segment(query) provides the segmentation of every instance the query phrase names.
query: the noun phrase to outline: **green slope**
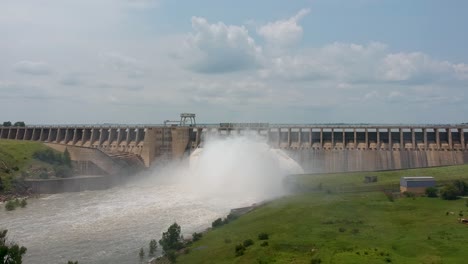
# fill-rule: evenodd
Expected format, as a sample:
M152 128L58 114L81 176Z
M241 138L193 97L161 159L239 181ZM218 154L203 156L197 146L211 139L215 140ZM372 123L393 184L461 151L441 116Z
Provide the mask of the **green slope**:
M190 253L179 257L178 263L311 263L312 259L319 259L324 263L464 263L468 258L468 226L457 223L458 214L462 209L464 215L468 216L468 208L463 200L447 201L436 198L399 198L392 202L381 192L366 192L344 193L322 191L281 198L253 211L226 225L207 232L202 239L191 246ZM445 180L454 179L468 179L468 166L452 167L372 173L378 175L380 183L398 182L400 175L431 175ZM319 182L331 189L345 182L361 186L363 174L354 173L337 175L319 175L299 176L304 184L316 185L314 177L318 176ZM255 244L247 249L243 256L235 257L234 246L249 238L254 239ZM269 246L261 247L257 235L262 232L270 233ZM349 176L354 180L344 179Z

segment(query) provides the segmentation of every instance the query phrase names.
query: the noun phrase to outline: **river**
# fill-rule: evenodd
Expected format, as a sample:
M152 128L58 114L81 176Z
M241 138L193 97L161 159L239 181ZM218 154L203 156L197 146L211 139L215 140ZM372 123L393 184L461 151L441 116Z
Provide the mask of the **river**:
M299 165L280 150L271 149L266 143L248 137L226 138L208 141L203 149L197 149L189 159L162 167L156 167L142 175L133 177L128 183L107 190L47 195L28 200L27 207L8 212L0 207L0 229L9 229L9 239L28 248L23 263L42 264L65 263L69 260L77 261L81 264L92 263L139 263L138 252L142 246L147 253L150 239L160 239L161 235L175 221L181 226L183 235L187 236L205 229L218 217L226 216L232 208L247 206L283 194L282 181L286 174L303 172Z

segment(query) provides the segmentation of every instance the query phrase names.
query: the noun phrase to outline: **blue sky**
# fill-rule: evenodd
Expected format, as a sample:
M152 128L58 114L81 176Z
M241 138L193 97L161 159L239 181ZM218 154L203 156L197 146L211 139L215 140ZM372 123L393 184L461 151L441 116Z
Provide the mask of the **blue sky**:
M0 118L6 120L23 120L29 123L160 123L164 120L176 118L180 112L195 112L199 122L260 122L283 123L363 122L394 123L445 123L468 122L462 113L467 112L468 76L468 37L466 33L468 1L379 0L245 1L92 0L72 1L46 0L42 1L26 0L22 1L4 0L0 5Z

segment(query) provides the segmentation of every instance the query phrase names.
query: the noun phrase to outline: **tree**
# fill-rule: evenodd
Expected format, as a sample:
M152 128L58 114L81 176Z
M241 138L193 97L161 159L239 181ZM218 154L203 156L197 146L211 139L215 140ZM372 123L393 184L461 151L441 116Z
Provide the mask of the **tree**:
M173 223L168 229L167 232L164 232L160 241L159 239L159 244L161 245L163 250L166 256L170 251L174 251L180 250L183 246L181 232L181 228L177 223Z
M149 244L149 255L152 256L154 255L157 249L157 244L156 240L152 239Z
M425 190L425 194L429 197L435 197L439 196L437 194L437 189L434 187L429 187Z
M16 121L18 122L15 122L13 126L18 127L25 127L25 122L21 121Z
M0 264L21 264L22 262L22 256L26 253L27 249L24 247L14 243L8 242L7 241L7 230L0 230Z
M141 248L139 252L139 256L141 260L143 260L145 255L145 253L143 248Z
M63 163L66 165L70 167L71 165L71 159L70 154L67 148L66 148L63 154Z
M9 127L13 125L12 124L10 121L5 121L7 122L3 122L3 126L5 127Z
M445 200L453 200L457 199L458 195L459 195L459 191L455 186L451 184L452 185L447 185L442 188L440 192L441 198Z
M453 183L453 185L458 191L458 195L463 195L468 192L468 188L467 184L463 181L459 180L455 180Z

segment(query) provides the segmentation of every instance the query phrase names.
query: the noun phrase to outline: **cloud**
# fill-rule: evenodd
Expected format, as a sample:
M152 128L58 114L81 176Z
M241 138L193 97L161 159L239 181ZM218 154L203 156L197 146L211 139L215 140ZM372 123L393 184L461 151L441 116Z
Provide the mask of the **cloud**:
M302 27L298 24L299 20L306 16L310 11L309 9L301 9L296 15L288 19L284 20L280 20L273 22L268 23L264 25L257 29L257 33L261 36L266 40L268 44L275 46L285 47L297 43L302 37L303 31Z
M257 46L254 40L249 34L248 30L242 26L227 25L221 22L210 24L205 18L197 17L192 17L192 27L194 32L189 35L187 39L188 53L193 55L190 67L193 71L204 73L221 73L232 72L250 69L257 67L262 53L261 47Z
M143 77L146 73L146 68L136 59L132 57L113 52L104 53L100 54L105 66L113 70L118 72L123 73L129 78L139 78Z
M52 73L52 72L48 64L43 62L39 62L31 61L24 60L24 61L17 62L13 67L13 68L16 72L21 74L36 75L47 75Z

